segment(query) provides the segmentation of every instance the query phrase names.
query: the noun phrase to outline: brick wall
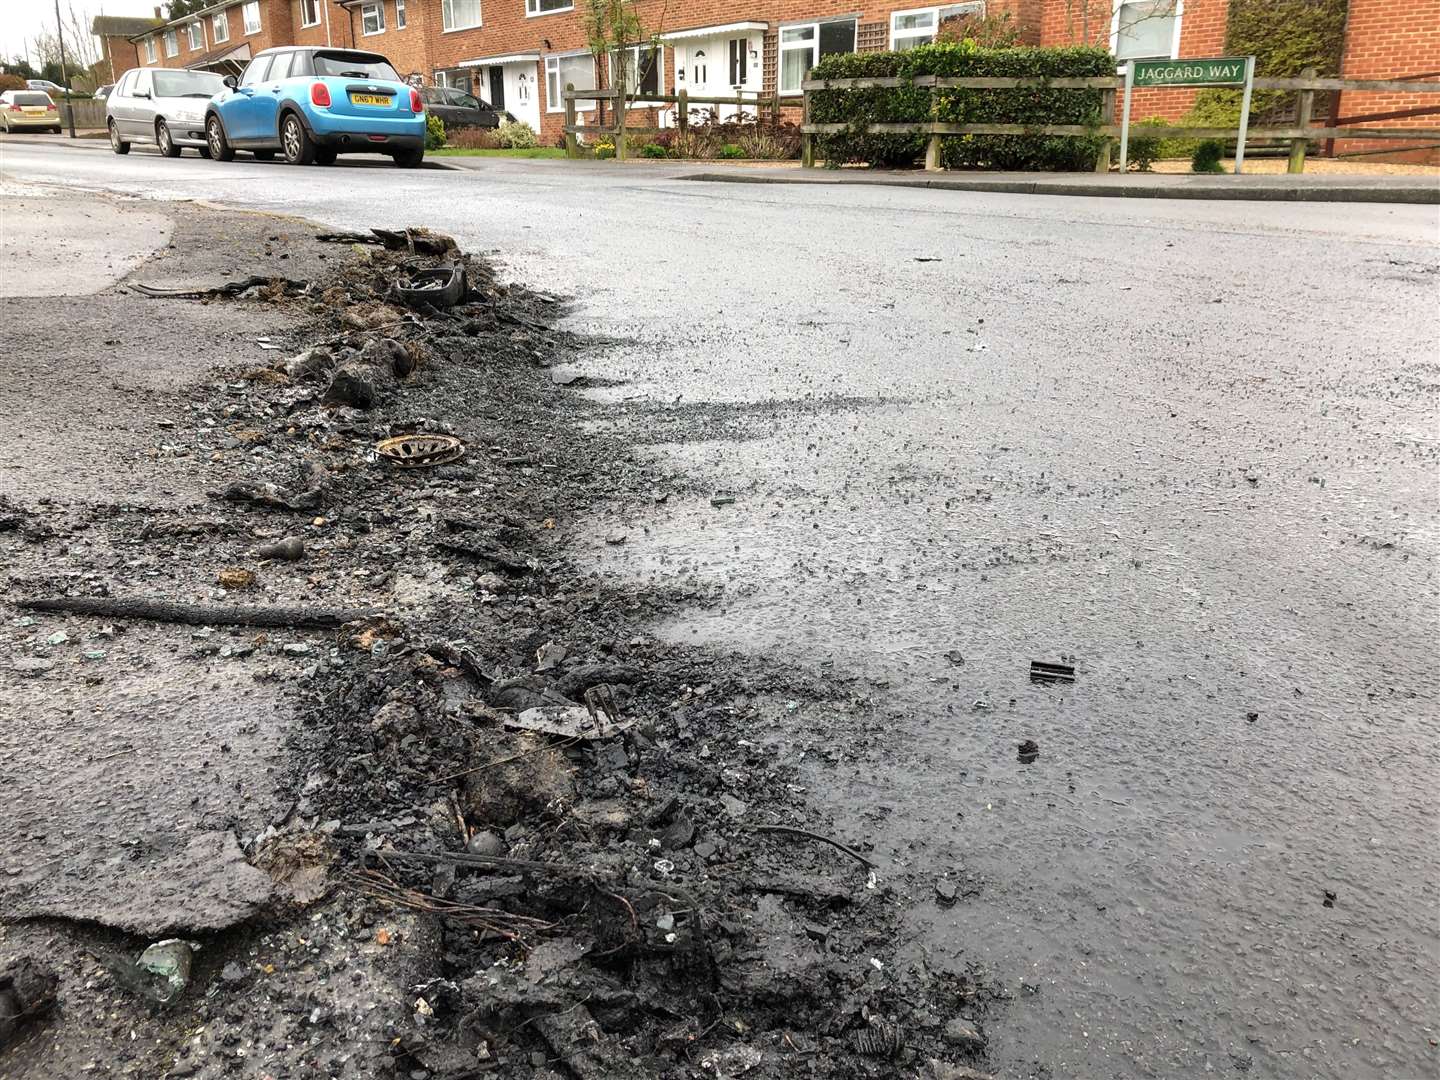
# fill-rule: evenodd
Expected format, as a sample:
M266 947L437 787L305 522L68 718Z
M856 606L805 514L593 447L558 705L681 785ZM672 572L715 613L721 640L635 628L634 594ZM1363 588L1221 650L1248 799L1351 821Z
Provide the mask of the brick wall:
M1440 73L1440 0L1349 0L1341 73L1344 78L1397 79ZM1440 106L1440 94L1415 94L1352 91L1340 93L1339 116L1346 117L1428 106ZM1440 147L1408 152L1393 151L1409 144L1392 140L1350 140L1335 140L1336 153L1391 149L1392 153L1368 156L1364 160L1406 160L1440 164ZM1431 115L1365 123L1365 127L1440 128L1440 113Z
M125 36L105 35L102 39L102 57L107 63L104 82L112 83L118 81L125 72L141 65L139 48Z
M396 0L373 0L381 5L384 12L385 30L377 34L364 34L362 4L355 4L342 12L346 32L356 48L379 52L387 57L403 78L413 74L423 76L427 82L437 65L433 61L434 44L442 34L440 0L404 0L406 27L400 27Z

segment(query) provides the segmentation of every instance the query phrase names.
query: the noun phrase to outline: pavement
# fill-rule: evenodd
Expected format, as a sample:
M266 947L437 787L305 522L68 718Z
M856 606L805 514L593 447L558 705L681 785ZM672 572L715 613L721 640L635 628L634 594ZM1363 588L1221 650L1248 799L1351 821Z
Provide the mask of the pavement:
M1218 1070L1320 1077L1424 1075L1432 1069L1440 907L1434 894L1440 699L1433 682L1440 526L1433 497L1438 451L1437 212L1430 206L1064 196L854 183L696 184L685 170L487 159L420 173L346 163L331 169L109 153L18 139L0 142L0 179L159 200L200 199L353 227L427 224L497 256L513 279L578 299L573 327L613 342L586 362L610 421L664 465L735 503L597 507L589 523L595 572L661 589L696 582L723 589L724 604L680 613L656 630L675 638L866 674L877 714L871 753L817 766L809 781L842 835L863 836L894 861L967 883L963 902L943 909L918 896L903 928L918 963L958 972L972 963L1016 1000L989 1032L991 1066L1002 1076L1210 1077ZM1058 688L1027 680L1031 659L1074 663L1078 682ZM634 401L669 404L674 425L630 415ZM1023 739L1038 741L1039 759L1016 759ZM618 549L602 543L620 525L631 539Z

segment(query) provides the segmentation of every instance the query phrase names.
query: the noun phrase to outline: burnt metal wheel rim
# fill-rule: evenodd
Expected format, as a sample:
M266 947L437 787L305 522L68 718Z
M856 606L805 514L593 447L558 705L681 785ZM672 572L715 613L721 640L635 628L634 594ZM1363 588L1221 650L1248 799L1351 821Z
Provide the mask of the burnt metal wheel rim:
M210 147L212 154L218 157L222 149L222 137L218 120L213 117L207 125L207 142Z
M171 148L171 138L168 126L164 121L161 121L158 126L157 138L160 150L164 153L168 153Z
M284 152L287 158L293 161L300 157L302 144L302 133L298 122L293 116L286 119L283 131Z
M465 442L453 436L422 433L413 433L385 439L379 442L376 447L377 454L397 467L407 469L426 468L458 460L465 453Z

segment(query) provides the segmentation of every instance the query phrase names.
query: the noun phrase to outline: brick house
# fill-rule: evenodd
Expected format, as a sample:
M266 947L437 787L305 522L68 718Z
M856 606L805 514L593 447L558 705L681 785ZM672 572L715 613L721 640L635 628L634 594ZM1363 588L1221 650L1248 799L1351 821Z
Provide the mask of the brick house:
M161 25L164 20L160 18L101 16L92 19L91 31L100 44L103 82L114 83L127 71L140 65L139 51L133 39Z
M778 93L788 108L799 109L801 79L819 58L836 52L896 50L933 40L946 25L983 15L1010 15L1024 45L1097 44L1122 59L1223 56L1230 0L956 0L949 4L919 6L921 0L684 0L636 0L640 22L660 43L633 49L632 79L642 92L759 97ZM230 0L132 36L141 63L237 70L256 52L276 44L324 44L373 50L389 57L403 75L469 90L531 124L548 144L562 138L564 85L595 89L610 85L612 57L593 57L587 46L584 0ZM1341 74L1357 78L1410 77L1440 73L1440 0L1349 0ZM1192 107L1196 90L1137 91L1132 115L1177 119ZM1340 112L1367 114L1440 104L1411 95L1345 94ZM637 110L632 122L671 122L673 106ZM1419 115L1380 122L1419 127L1435 125L1435 117ZM591 101L581 117L594 118L595 103Z

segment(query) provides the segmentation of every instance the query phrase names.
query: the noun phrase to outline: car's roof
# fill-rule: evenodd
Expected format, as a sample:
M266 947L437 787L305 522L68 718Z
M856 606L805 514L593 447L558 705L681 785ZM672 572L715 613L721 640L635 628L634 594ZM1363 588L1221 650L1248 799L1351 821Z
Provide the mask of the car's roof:
M337 53L372 57L383 60L389 60L382 54L371 50L336 46L281 46L260 50L255 57L286 52L329 53Z

